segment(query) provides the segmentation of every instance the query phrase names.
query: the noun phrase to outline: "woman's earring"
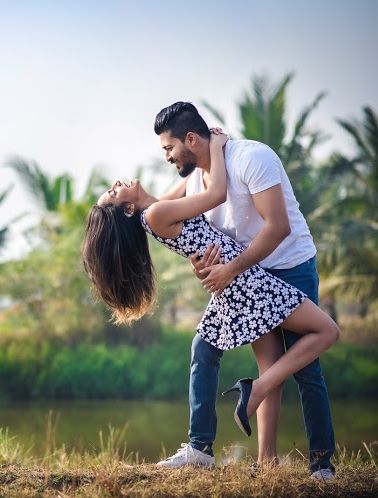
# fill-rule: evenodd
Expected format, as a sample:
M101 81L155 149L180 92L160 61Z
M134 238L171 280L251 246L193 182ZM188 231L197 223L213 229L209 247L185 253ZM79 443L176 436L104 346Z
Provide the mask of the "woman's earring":
M134 214L135 208L134 204L129 204L124 210L125 216L129 218L131 218Z

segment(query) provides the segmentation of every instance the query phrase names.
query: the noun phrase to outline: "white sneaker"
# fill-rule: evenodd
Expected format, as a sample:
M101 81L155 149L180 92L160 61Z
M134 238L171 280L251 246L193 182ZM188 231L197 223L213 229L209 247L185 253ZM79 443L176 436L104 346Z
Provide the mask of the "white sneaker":
M329 469L319 469L311 474L311 478L314 479L318 480L329 481L333 480L335 476L334 476L333 472Z
M215 458L205 453L194 448L188 443L182 443L181 446L174 455L171 456L166 459L161 461L156 464L159 467L176 468L189 465L207 468L212 468L215 464Z

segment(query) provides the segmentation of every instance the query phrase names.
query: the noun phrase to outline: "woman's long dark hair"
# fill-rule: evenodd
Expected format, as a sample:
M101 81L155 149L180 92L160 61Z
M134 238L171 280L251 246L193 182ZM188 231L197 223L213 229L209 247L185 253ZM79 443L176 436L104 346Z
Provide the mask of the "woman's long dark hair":
M113 312L113 319L116 324L128 323L141 317L152 309L155 303L155 274L149 251L147 237L138 216L127 217L122 207L110 205L103 207L94 204L88 216L85 236L82 248L82 256L85 269L98 295Z

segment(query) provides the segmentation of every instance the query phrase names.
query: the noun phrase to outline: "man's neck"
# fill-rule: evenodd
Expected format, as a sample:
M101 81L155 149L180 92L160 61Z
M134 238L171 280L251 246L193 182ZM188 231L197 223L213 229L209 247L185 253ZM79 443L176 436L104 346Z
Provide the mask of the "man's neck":
M203 156L197 160L197 167L203 170L203 177L206 184L206 179L210 173L211 163L210 148L208 147L204 152ZM223 151L223 154L225 154L226 144L222 147Z
M203 154L199 159L198 157L197 166L198 168L202 169L202 171L208 174L209 174L211 165L210 150L208 147L207 150L205 150Z

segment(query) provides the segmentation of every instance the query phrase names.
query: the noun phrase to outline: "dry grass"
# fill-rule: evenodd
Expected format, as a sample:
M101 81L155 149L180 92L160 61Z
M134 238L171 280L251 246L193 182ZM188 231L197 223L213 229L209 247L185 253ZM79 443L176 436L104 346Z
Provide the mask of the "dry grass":
M219 498L237 497L282 498L295 497L302 498L333 497L342 498L355 497L374 498L378 497L378 484L377 467L373 451L374 445L365 446L360 452L349 454L344 450L339 450L336 457L337 475L331 483L310 480L305 460L299 459L299 455L285 457L279 467L265 466L256 476L251 471L251 460L247 458L208 470L189 467L174 470L158 469L154 464L129 464L122 460L118 451L111 453L108 449L96 456L84 455L64 455L63 448L38 467L34 465L26 466L19 463L4 463L0 468L0 496L6 498L52 497L56 498L77 497L99 498L109 497L162 498Z
M132 466L119 462L94 467L87 470L69 470L54 472L36 468L25 468L17 466L3 466L0 470L0 496L5 497L23 498L30 497L89 497L93 498L108 497L144 497L165 498L176 497L184 498L270 497L274 498L293 497L336 497L340 498L355 497L376 498L378 494L378 486L376 466L370 462L339 464L337 476L332 483L314 481L309 478L307 469L303 463L285 464L275 468L268 468L262 471L254 478L251 474L249 461L242 461L208 471L189 467L173 470L158 469L153 465L144 464Z
M46 452L42 459L36 460L16 442L15 438L10 438L8 432L0 429L0 498L64 498L71 497L101 498L110 497L161 498L226 498L231 497L314 498L321 497L354 498L358 497L371 498L378 496L378 482L376 456L377 443L363 444L360 451L349 453L344 449L338 449L335 459L337 474L332 483L310 480L305 458L294 450L282 460L281 466L275 467L266 466L255 476L251 470L252 460L248 457L208 470L189 467L173 470L159 469L153 464L138 463L138 456L126 454L126 449L121 443L125 430L118 431L110 428L108 436L101 436L101 450L97 453L87 453L67 452L64 447L55 448L52 423L47 431Z

